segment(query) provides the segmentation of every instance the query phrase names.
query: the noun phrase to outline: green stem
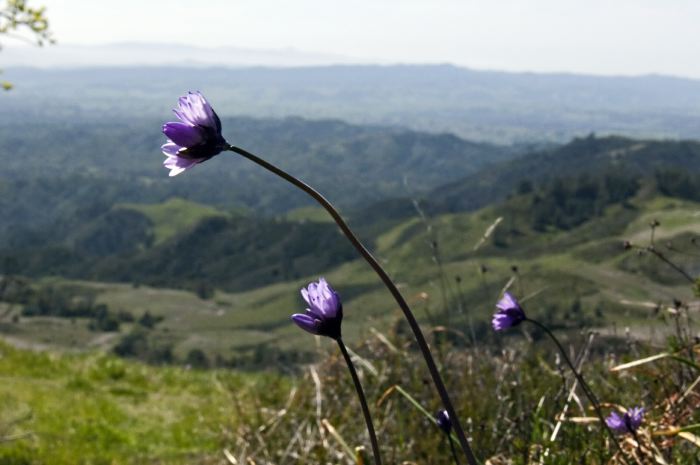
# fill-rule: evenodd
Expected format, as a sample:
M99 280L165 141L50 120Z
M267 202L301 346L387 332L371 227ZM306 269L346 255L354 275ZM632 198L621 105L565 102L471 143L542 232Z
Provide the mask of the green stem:
M319 203L332 217L346 237L376 273L390 292L401 309L413 333L419 348L424 358L434 384L442 401L444 407L452 421L453 426L461 447L470 465L479 465L472 451L456 412L421 329L416 319L405 300L394 283L379 263L355 235L332 204L314 189L305 183L281 169L249 152L234 146L229 146L228 150L235 152L289 182L306 193Z
M551 331L544 325L535 320L527 318L523 321L528 321L545 332L557 347L565 361L576 378L584 393L592 404L601 423L620 452L623 460L627 465L629 465L625 456L625 453L618 441L614 433L609 427L606 422L597 399L582 376L575 367L566 353L565 349Z
M363 389L356 371L346 347L341 338L336 340L350 372L358 397L360 401L370 440L373 450L375 465L381 465L381 458L377 439L371 416Z
M447 434L447 440L448 440L453 459L454 459L456 465L460 465L460 461L459 460L455 449L453 440L451 435Z

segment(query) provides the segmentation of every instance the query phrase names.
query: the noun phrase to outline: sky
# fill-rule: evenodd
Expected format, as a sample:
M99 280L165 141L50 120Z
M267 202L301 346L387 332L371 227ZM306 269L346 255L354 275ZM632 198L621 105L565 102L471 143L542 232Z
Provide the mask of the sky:
M206 47L230 47L273 50L289 48L369 63L448 63L478 69L545 72L567 72L609 75L633 75L655 73L700 78L700 0L306 0L201 0L197 2L176 0L30 0L30 4L45 5L58 45L74 44L91 45L127 42L176 43Z

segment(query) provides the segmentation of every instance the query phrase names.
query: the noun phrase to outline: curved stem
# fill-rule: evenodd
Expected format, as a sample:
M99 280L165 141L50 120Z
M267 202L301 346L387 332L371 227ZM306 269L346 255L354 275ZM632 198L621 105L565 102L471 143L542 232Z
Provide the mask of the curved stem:
M601 423L608 433L611 439L621 454L623 461L629 465L626 459L625 454L614 433L609 427L606 422L597 399L586 382L583 377L574 366L560 342L546 326L533 319L527 318L523 321L528 321L545 332L558 348L563 358L576 378L579 384L593 406Z
M341 338L336 340L350 372L358 397L360 401L369 436L373 451L375 465L381 465L381 458L378 443L371 416L363 389L356 371L346 347Z
M420 350L424 358L434 384L440 396L444 407L453 423L453 427L469 465L479 465L470 447L456 411L452 403L444 383L440 375L425 338L416 319L405 300L394 283L378 262L358 239L338 212L328 200L310 186L279 168L247 151L235 146L229 146L228 149L246 158L289 182L306 193L319 203L332 217L343 233L376 273L390 292L401 309L413 333Z

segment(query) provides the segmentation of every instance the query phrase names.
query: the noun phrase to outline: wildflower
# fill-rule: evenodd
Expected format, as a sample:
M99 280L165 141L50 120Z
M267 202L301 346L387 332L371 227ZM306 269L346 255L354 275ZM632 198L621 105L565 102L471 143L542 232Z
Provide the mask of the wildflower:
M341 324L343 315L341 302L339 296L327 282L324 278L320 278L318 283L312 282L307 287L301 289L302 296L307 303L308 307L305 314L294 314L291 318L299 327L312 334L330 337L337 340L341 338Z
M161 147L162 151L167 157L163 164L170 170L169 176L174 176L190 168L211 158L227 148L228 144L222 136L220 119L200 92L189 92L178 100L178 109L172 110L181 121L164 123L162 131L170 139Z
M435 420L437 425L445 434L450 435L452 428L452 424L447 411L443 409L437 412L435 416Z
M498 311L493 315L492 324L495 331L500 331L519 324L526 319L524 311L516 299L510 294L510 293L505 292L503 297L496 305Z
M621 416L616 412L612 412L605 420L608 427L616 433L620 434L636 432L643 420L644 412L644 408L636 407L627 411Z

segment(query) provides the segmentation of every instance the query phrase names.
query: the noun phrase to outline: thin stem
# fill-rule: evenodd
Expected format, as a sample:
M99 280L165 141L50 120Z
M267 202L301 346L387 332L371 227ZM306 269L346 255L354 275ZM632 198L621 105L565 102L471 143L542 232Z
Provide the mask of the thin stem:
M625 456L625 454L614 433L609 427L606 422L597 399L582 376L575 367L568 356L565 350L559 341L549 329L544 325L535 320L527 318L523 321L528 321L545 332L558 348L563 358L574 375L585 394L593 406L598 416L601 423L622 455L622 458L625 463L629 465Z
M359 240L330 202L313 188L277 167L253 154L235 146L229 146L228 149L242 156L284 179L305 192L315 200L330 214L345 236L373 269L393 296L403 313L413 333L419 348L424 358L434 384L440 396L444 407L452 421L453 427L469 465L479 465L472 451L443 381L440 375L425 338L416 319L405 300L394 283L378 262Z
M373 451L375 465L381 465L381 458L378 443L371 416L363 389L356 371L346 347L341 338L336 340L351 374L358 397L360 401L369 436Z
M457 455L453 440L451 435L447 434L447 440L448 440L453 459L454 459L456 465L461 465Z
M670 266L680 274L691 283L694 284L696 280L681 268L666 257L660 252L652 245L646 249L649 251L661 260Z
M641 442L637 433L634 429L633 429L629 427L628 428L632 434L634 439L637 444L637 449L641 457L645 456L641 446Z

